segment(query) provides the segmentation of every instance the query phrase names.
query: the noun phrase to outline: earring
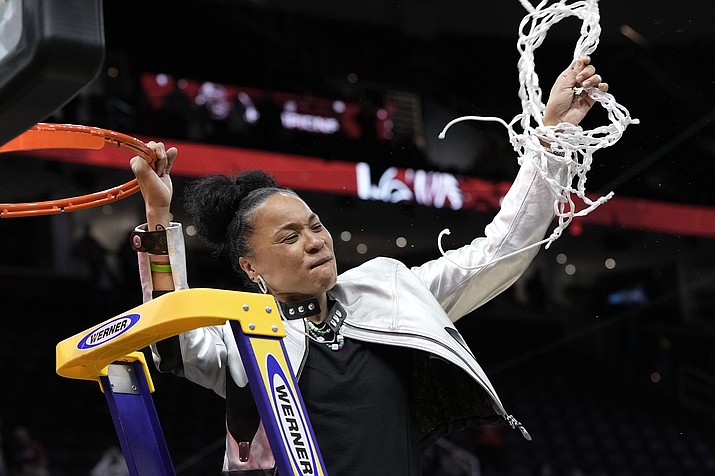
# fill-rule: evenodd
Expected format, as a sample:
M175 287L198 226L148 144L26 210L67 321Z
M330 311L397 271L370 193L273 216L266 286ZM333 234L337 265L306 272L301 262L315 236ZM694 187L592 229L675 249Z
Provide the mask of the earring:
M268 289L266 284L262 276L258 275L257 276L257 284L260 291L264 294L268 294Z

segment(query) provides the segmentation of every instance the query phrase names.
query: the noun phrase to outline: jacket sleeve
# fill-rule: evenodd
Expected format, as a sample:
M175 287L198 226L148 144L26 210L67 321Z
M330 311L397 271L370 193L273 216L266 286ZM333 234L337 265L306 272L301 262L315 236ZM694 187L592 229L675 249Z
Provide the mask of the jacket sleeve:
M218 395L225 396L226 381L225 374L227 357L226 344L224 337L224 326L208 326L183 333L160 341L150 345L155 366L159 371L171 373L188 379L200 385L214 390ZM186 254L181 224L172 222L166 230L169 261L171 266L175 290L189 289L186 268ZM153 298L153 290L148 252L138 252L139 271L144 303ZM136 231L146 231L146 224L136 227Z
M517 176L502 202L501 208L491 223L486 226L483 236L460 248L446 252L443 256L412 269L425 283L440 303L453 322L482 305L506 289L522 275L538 252L538 246L522 251L497 263L487 264L494 260L537 243L543 239L555 215L554 211L555 191L546 183L545 176L563 185L568 179L567 171L557 157L545 152L539 157L525 156ZM535 165L534 160L542 160L541 168Z

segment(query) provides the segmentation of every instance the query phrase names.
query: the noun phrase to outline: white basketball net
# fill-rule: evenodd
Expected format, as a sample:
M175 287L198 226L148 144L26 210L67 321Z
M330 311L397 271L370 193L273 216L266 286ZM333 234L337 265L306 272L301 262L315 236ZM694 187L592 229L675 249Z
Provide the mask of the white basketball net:
M556 195L554 210L559 223L550 236L544 240L474 268L480 268L507 258L519 252L545 244L546 249L558 238L576 216L584 216L611 198L613 191L594 201L587 197L585 189L586 175L591 166L593 153L597 150L610 146L619 140L628 125L638 123L638 119L632 119L627 109L616 102L613 96L594 87L586 89L588 95L605 108L611 124L584 131L580 126L564 123L553 126L544 126L542 120L546 105L541 101L542 94L535 68L534 52L543 42L551 26L570 16L576 16L582 20L581 35L574 50L574 60L593 53L598 46L600 33L598 0L585 0L575 1L561 0L547 7L548 0L543 0L535 8L526 0L518 0L529 13L521 21L517 47L521 55L518 64L520 84L519 94L523 110L508 123L498 117L464 116L452 121L445 126L439 137L444 139L447 129L456 123L466 120L497 121L507 128L511 144L518 155L518 161L521 165L526 154L534 160L543 178ZM547 161L560 160L568 174L565 186L547 175ZM540 139L549 142L552 150L559 150L564 156L547 156ZM586 206L577 211L572 195L579 198ZM441 254L445 254L441 244L442 235L451 233L446 229L439 234L438 243ZM580 94L584 88L574 88L574 94ZM514 129L517 123L521 128L521 134Z

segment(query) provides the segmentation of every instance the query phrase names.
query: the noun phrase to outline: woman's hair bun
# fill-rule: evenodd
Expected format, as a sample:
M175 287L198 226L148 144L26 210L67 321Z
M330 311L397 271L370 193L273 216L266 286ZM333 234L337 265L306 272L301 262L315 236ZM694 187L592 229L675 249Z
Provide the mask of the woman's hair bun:
M191 216L198 233L211 244L221 248L225 245L227 231L235 215L236 210L241 202L249 193L260 188L277 186L275 180L267 173L258 170L244 171L233 179L219 174L208 176L190 183L184 191L184 205L187 212Z
M240 189L242 198L249 194L251 192L258 189L269 187L276 187L276 181L272 176L261 170L250 170L242 173L235 178L235 184Z

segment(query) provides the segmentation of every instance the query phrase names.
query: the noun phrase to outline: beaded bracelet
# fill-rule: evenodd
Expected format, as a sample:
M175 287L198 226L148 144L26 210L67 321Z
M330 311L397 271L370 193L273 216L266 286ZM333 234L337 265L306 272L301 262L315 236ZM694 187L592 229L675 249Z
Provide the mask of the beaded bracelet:
M152 272L170 273L172 272L171 265L169 264L163 264L155 263L150 261L150 268Z

